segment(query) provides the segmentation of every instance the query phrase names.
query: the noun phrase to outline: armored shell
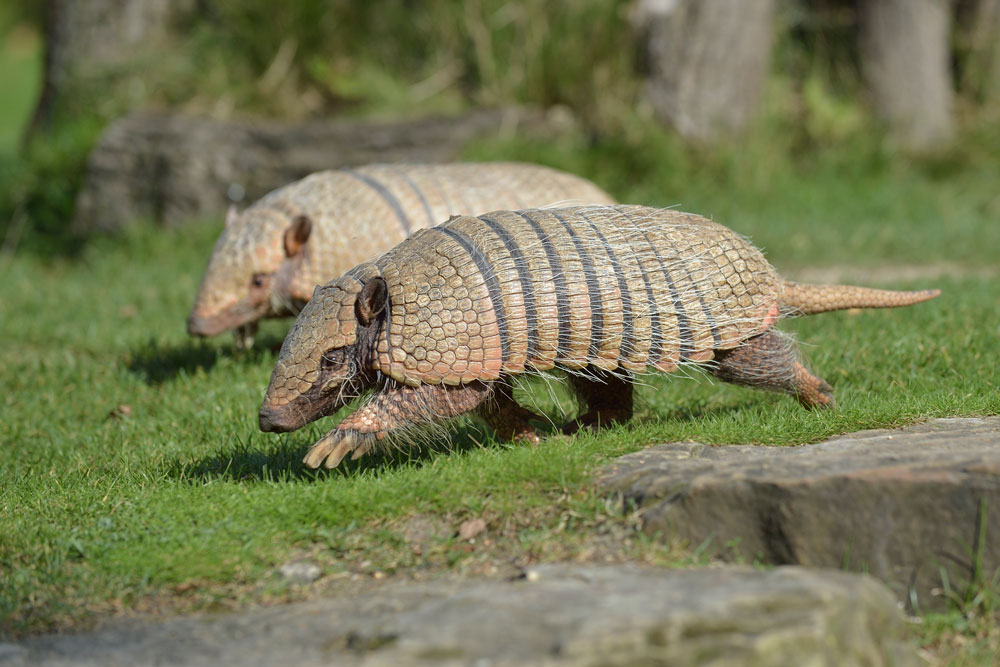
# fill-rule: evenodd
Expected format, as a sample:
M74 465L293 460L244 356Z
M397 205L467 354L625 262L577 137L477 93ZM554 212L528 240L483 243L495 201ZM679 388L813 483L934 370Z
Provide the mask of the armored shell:
M777 313L779 277L757 249L728 228L692 214L634 206L590 207L542 210L504 211L473 217L461 217L417 233L386 254L350 272L361 281L380 274L388 285L388 314L376 349L379 371L408 385L445 383L451 385L552 368L640 371L649 366L669 373L681 362L710 360L714 350L729 349L773 323Z
M564 368L583 409L565 432L629 420L633 412L633 374L650 368L669 373L685 362L708 362L707 371L722 381L791 394L806 408L834 407L833 387L804 367L792 341L773 328L782 313L806 314L850 307L890 307L914 304L937 296L938 290L899 292L841 285L801 285L783 281L755 247L728 228L696 215L636 206L582 206L500 212L458 218L416 233L389 252L316 289L284 343L259 412L259 426L266 431L292 431L375 389L370 398L313 446L303 461L310 467L337 465L346 455L361 456L385 438L423 424L475 412L502 438L537 441L532 412L515 401L509 377Z

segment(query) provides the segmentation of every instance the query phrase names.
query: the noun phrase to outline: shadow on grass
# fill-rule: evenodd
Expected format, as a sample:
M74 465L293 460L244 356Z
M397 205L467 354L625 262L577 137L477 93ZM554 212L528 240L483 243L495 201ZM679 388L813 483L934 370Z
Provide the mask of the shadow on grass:
M649 420L654 423L658 418L666 422L689 422L698 421L707 417L717 418L744 412L750 409L758 403L749 397L720 405L707 402L698 402L692 405L680 406L668 411L657 413L651 410L644 416L643 421Z
M270 355L280 347L282 340L271 336L264 336L249 350L239 350L231 344L221 345L202 340L189 340L179 344L161 344L153 339L129 353L126 363L127 368L142 379L146 384L156 385L173 380L182 373L191 373L201 370L209 372L221 358L229 357L253 364Z
M468 418L459 418L445 425L443 431L431 430L417 443L385 447L364 455L357 460L344 459L336 469L311 469L304 466L302 460L311 445L320 438L324 430L313 426L298 432L279 436L254 435L220 453L191 461L175 463L169 474L174 478L202 483L219 480L247 482L308 481L333 477L349 478L412 466L417 467L438 457L480 449L527 446L502 442L490 429ZM694 422L705 418L722 417L743 412L754 404L752 396L722 405L700 401L665 412L643 410L626 428L656 428L657 422ZM558 436L565 418L553 410L532 423L543 438ZM212 355L216 354L215 348L207 348Z
M404 447L390 447L368 453L356 460L344 459L337 468L313 470L304 466L302 460L312 443L321 435L317 432L312 438L299 435L281 437L278 441L267 438L268 442L255 443L251 440L236 445L226 452L184 463L177 462L168 473L173 478L201 483L218 480L248 482L301 481L323 480L332 476L348 478L381 471L421 465L438 457L482 448L505 447L491 432L469 423L448 429L449 436L429 444L417 444Z

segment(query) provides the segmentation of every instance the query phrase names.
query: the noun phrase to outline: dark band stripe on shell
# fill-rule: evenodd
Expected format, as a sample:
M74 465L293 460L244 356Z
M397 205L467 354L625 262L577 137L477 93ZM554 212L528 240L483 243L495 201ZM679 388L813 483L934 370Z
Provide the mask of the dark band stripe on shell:
M641 225L637 225L628 213L618 209L639 231L650 248L666 282L671 298L679 334L680 351L680 360L686 360L693 352L693 335L690 322L671 275L658 250L646 231ZM663 349L663 340L657 312L655 321L652 326L652 332L654 339L650 349L650 356L648 362L652 364L670 355L670 351ZM648 290L650 288L649 278L645 270L642 274ZM656 309L654 300L651 308Z
M547 259L554 284L557 308L557 338L556 357L560 358L565 356L568 350L569 339L570 313L566 284L561 261L552 243L550 235L546 233L539 223L529 214L539 211L515 211L516 214L529 223L541 244Z
M425 212L428 221L428 225L433 225L441 221L435 219L429 203L422 189L417 186L406 170L397 167L392 169L392 172L401 177L409 186L418 197Z
M615 270L615 277L617 281L622 305L622 338L619 348L619 356L624 357L627 351L634 349L634 333L632 296L625 278L621 270ZM604 235L596 224L586 214L581 211L578 216L589 225L602 245L614 267L621 267L619 259Z
M524 253L509 230L494 217L488 214L479 216L480 220L488 226L504 245L516 269L524 303L527 335L527 349L526 356L528 360L535 358L538 350L538 314L534 286Z
M376 179L365 174L350 169L346 169L342 171L348 174L364 183L373 189L383 198L393 211L397 218L405 233L409 234L411 227L410 221L399 202L389 189L383 184Z
M586 286L587 286L591 317L591 326L589 335L588 360L596 360L604 334L604 309L602 301L602 295L592 258L587 251L585 243L579 236L570 224L558 212L552 211L552 215L562 224L573 243L581 262Z

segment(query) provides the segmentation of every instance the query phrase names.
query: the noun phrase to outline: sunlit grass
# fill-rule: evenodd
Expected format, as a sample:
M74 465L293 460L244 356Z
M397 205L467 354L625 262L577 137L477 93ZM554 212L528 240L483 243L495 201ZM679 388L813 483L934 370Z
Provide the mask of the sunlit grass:
M649 377L639 389L640 405L635 422L594 435L548 437L538 447L509 446L473 429L460 432L452 444L364 459L331 473L303 470L299 458L324 427L320 424L283 436L258 433L255 412L275 357L267 345L278 342L288 322L269 322L252 352L237 355L229 340L188 340L182 326L215 230L211 226L165 232L139 227L122 240L94 243L78 261L16 258L5 268L0 326L0 365L5 391L0 401L0 562L5 575L0 595L5 630L40 629L81 617L89 610L126 609L151 596L171 596L175 586L197 580L204 605L217 598L256 599L269 594L274 568L300 552L319 549L326 572L338 571L337 548L368 549L395 563L407 549L386 547L384 530L364 529L415 515L455 517L488 515L498 522L587 502L587 483L596 467L617 456L667 439L793 445L860 428L892 426L937 416L1000 413L995 360L1000 352L1000 305L996 283L975 279L937 280L943 297L908 309L823 315L790 322L814 368L834 385L840 406L836 411L806 412L790 398L721 385L700 376ZM544 385L529 389L534 401L557 422L572 405L556 383L557 408ZM444 550L424 566L449 567L467 557ZM524 526L524 540L555 529L542 514L539 526Z
M236 353L228 339L191 340L184 334L184 319L217 229L209 225L167 231L138 226L121 239L92 241L75 259L23 251L0 261L0 635L67 627L102 613L229 606L306 595L275 577L276 566L307 553L330 578L346 572L425 572L469 568L497 551L519 562L592 553L591 539L629 521L590 490L593 471L619 455L667 440L795 445L858 429L897 426L938 416L1000 414L996 360L1000 351L1000 280L996 272L1000 235L996 130L971 131L953 153L915 161L888 155L863 126L842 131L843 146L798 141L773 117L745 138L711 149L689 148L641 115L621 121L607 102L585 111L603 132L572 131L556 138L510 137L470 147L467 158L518 159L554 165L592 178L622 201L680 208L712 217L752 238L789 279L823 266L860 267L873 274L912 264L951 276L878 284L903 288L940 287L942 297L908 309L822 315L789 322L814 370L834 385L838 410L808 413L787 397L722 385L700 375L642 378L635 421L594 435L550 436L536 447L507 445L474 428L461 427L450 444L368 457L331 473L304 470L300 458L328 424L281 436L257 431L256 411L287 322L268 322L252 352ZM615 61L586 81L587 63L556 81L570 44L545 39L526 79L515 68L475 71L479 95L566 104L586 97L623 62ZM410 83L373 66L369 53L357 63L301 61L297 68L313 73L304 86L367 99L367 110L392 111L412 104ZM0 159L12 155L39 81L38 43L30 35L0 42ZM926 618L921 639L962 664L981 664L996 642L995 601ZM69 154L79 164L97 128L80 122L35 152L36 168L24 187L64 209L72 203L72 179L58 178ZM533 382L525 396L557 425L574 407L562 385ZM675 553L627 530L617 548L630 557L671 565L691 562L691 554ZM415 517L445 523L444 535L418 554L405 540L401 526ZM495 544L458 549L453 530L461 519L487 517ZM467 105L452 89L422 103L430 110ZM257 48L254 74L266 67L278 45L246 39ZM224 89L235 60L220 60L205 73ZM430 78L450 64L430 59L406 76ZM499 54L518 48L514 30L492 47ZM253 75L229 95L259 96ZM59 233L65 216L54 214L39 228ZM589 21L590 3L570 21ZM239 29L251 37L261 24L250 23ZM615 46L603 31L600 48Z

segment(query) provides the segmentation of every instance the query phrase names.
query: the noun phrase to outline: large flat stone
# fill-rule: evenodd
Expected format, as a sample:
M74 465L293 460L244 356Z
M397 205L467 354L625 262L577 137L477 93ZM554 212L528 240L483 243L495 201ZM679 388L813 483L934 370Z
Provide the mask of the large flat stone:
M916 665L915 651L905 640L901 614L887 589L869 577L788 567L763 572L740 567L687 571L618 566L544 566L528 572L524 580L388 585L370 594L262 609L239 615L182 617L155 624L135 623L77 636L36 637L16 644L0 644L0 665L103 666L147 664L240 666L267 665L578 665L849 666Z
M665 444L623 457L603 472L599 484L640 507L645 529L669 539L682 539L714 556L864 571L884 580L906 604L922 609L940 606L945 585L960 593L981 572L987 580L1000 568L1000 416L981 419L943 419L900 430L867 431L801 447L709 446L695 443Z
M273 189L317 171L380 162L441 162L454 159L470 140L518 130L542 131L551 125L544 114L535 110L512 109L476 110L460 116L393 120L343 119L297 123L270 121L229 121L178 114L134 113L110 124L89 156L85 177L76 204L72 229L80 233L113 232L139 218L170 225L195 219L221 220L231 200L245 207Z

